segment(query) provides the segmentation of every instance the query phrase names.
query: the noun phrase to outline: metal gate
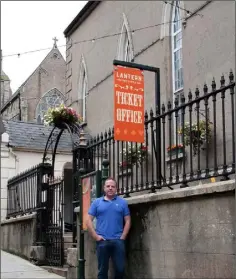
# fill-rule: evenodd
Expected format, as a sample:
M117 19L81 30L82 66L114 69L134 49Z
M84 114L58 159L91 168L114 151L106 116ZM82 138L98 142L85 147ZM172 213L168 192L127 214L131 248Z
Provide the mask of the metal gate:
M64 202L63 204L64 198L64 180L60 179L54 179L49 181L47 190L46 191L47 214L46 219L46 229L45 233L46 241L46 259L47 265L54 266L63 266L64 262L64 250L63 227L63 219L64 213L63 215Z

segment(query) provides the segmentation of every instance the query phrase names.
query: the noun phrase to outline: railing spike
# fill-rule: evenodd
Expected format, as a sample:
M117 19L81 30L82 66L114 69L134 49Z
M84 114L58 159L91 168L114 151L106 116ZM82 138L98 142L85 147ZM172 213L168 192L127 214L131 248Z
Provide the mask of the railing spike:
M198 98L199 98L200 92L198 87L197 85L195 92L195 97Z
M220 81L221 87L224 87L225 85L225 81L224 74L222 74L221 77Z
M145 114L144 118L145 116L145 121L149 120L148 119L148 113L146 109Z
M162 107L162 113L165 113L166 107L165 109L165 104L163 102Z
M176 108L177 107L179 106L179 101L177 97L175 97L174 103Z
M150 118L153 118L154 115L153 110L151 107L150 112Z
M208 90L208 88L206 83L204 83L203 89L205 96L207 94Z
M216 90L216 85L215 78L213 76L212 85L211 83L212 91L214 91Z
M192 94L191 89L189 89L188 98L189 101L192 101Z
M229 79L231 83L234 81L234 75L232 70L231 68L229 75Z
M168 101L167 107L169 111L170 109L171 111L172 106L171 101Z

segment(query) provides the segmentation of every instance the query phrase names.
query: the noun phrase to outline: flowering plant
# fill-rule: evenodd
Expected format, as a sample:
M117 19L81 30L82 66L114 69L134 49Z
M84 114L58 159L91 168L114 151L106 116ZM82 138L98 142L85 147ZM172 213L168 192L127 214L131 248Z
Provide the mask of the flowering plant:
M147 153L147 146L143 145L145 144L138 143L136 149L136 145L135 143L131 145L131 143L127 143L127 148L125 148L119 153L123 154L123 160L124 161L120 162L120 167L130 167L136 163L139 164L141 164L142 160L146 157Z
M211 127L212 123L208 120L207 121L203 120L200 120L199 123L195 123L190 126L191 125L187 122L185 123L184 128L185 129L181 129L177 132L180 134L184 134L184 141L186 147L192 143L194 154L194 156L197 155L198 151L198 146L199 146L203 145L206 141L210 142L211 138Z
M183 147L183 145L181 144L179 144L177 145L168 146L167 148L168 153L169 152L173 150L176 150L184 148Z
M47 125L54 124L55 126L59 126L63 124L63 123L70 124L81 123L83 119L82 118L73 108L67 107L65 105L61 104L59 107L53 108L49 108L47 112L44 117L44 124Z

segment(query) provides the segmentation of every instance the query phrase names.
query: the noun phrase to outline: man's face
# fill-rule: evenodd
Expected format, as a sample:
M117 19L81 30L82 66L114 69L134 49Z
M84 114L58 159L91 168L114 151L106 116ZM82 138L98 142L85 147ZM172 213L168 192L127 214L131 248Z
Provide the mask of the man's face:
M117 191L116 182L112 180L108 180L105 182L104 189L105 194L109 197L111 197L115 195Z

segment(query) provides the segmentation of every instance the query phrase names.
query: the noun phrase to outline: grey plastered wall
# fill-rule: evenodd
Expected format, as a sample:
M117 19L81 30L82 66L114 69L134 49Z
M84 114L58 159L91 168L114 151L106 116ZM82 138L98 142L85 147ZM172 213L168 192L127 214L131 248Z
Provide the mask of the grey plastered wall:
M132 227L127 242L127 260L126 279L175 278L234 278L235 274L235 231L234 227L235 217L235 181L233 181L222 182L170 191L133 197L128 199L129 206L131 211ZM86 276L89 278L96 278L97 273L96 246L93 240L86 235L85 242Z
M68 102L78 109L78 87L81 56L83 55L86 63L88 78L89 95L87 99L87 122L90 130L95 135L113 125L113 91L112 62L117 56L117 50L120 36L111 37L91 42L76 44L69 48L69 43L102 36L121 32L123 21L123 12L126 16L131 30L161 23L161 25L132 33L134 52L134 62L160 67L161 77L161 98L163 103L172 98L172 80L171 55L170 25L162 23L172 21L170 16L172 8L171 4L166 4L161 1L102 1L90 15L68 39L67 61L67 82L66 91L68 95ZM183 30L183 57L184 79L184 90L187 94L190 87L193 91L197 85L201 88L206 80L210 84L214 75L218 82L222 73L228 74L231 67L235 71L235 44L233 36L235 27L235 10L233 1L213 1L198 11L207 1L181 1L183 8L197 13L189 17L185 11L181 9L181 18L187 18L186 26ZM154 75L145 73L145 109L149 110L150 107L155 107L154 98Z
M1 222L1 249L14 254L30 259L30 252L31 246L35 245L36 237L36 214L30 214L32 215L18 217L9 219Z

